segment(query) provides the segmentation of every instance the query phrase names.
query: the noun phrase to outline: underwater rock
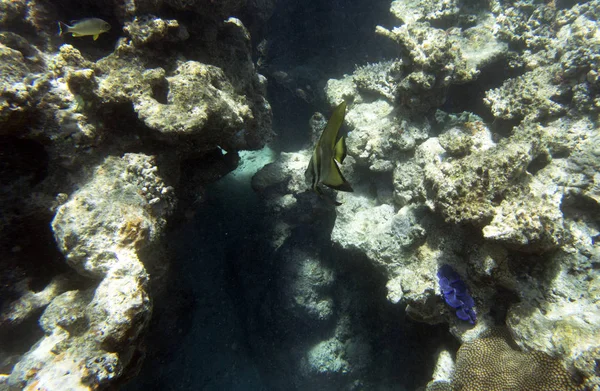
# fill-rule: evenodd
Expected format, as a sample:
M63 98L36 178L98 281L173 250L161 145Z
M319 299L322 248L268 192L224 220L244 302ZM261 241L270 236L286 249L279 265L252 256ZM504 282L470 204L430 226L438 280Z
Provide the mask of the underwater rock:
M563 214L561 210L562 195L554 184L545 185L533 177L526 190L526 194L518 194L514 197L503 200L495 209L494 216L491 222L482 231L485 238L501 242L510 247L533 252L543 252L558 248L567 242L568 236L567 230L564 225Z
M336 389L340 385L348 382L348 379L361 379L370 368L372 361L373 349L365 332L357 333L349 323L351 319L344 313L334 330L334 337L323 339L309 347L300 364L299 372L308 379L314 379L307 384L323 384L323 382L314 380L326 376L330 379L326 382ZM361 380L355 380L352 384ZM347 308L343 308L346 313Z
M509 309L506 322L517 344L524 349L541 351L555 357L559 357L567 363L570 368L589 368L589 359L600 347L600 331L597 326L600 321L597 308L597 295L600 290L600 276L596 273L590 273L598 263L598 251L589 243L580 243L579 252L559 252L544 259L547 270L537 278L536 286L526 287L520 285L517 290L522 300ZM589 383L597 382L597 375L588 370L584 371ZM582 278L583 274L589 277Z
M501 42L491 33L495 20L491 17L481 18L478 25L464 30L450 28L446 30L432 27L429 23L420 20L423 15L418 16L403 9L408 4L403 1L395 1L392 5L392 12L397 11L397 16L411 20L403 25L390 30L377 25L376 32L398 43L403 53L402 60L395 65L394 77L396 86L391 89L395 92L397 102L403 107L413 112L425 113L432 108L441 106L446 100L447 89L450 85L467 83L476 79L481 69L507 53L507 45ZM431 9L442 10L448 3L444 1L444 7ZM421 8L426 13L427 8ZM451 9L458 10L450 5Z
M393 103L385 98L367 102L353 85L355 76L351 75L340 80L330 79L325 89L329 101L333 104L343 99L348 99L348 93L360 94L353 98L355 104L349 107L346 117L346 124L351 130L348 135L347 142L348 155L354 158L359 166L366 166L370 171L380 173L393 171L395 166L394 161L399 160L403 153L412 150L429 136L430 125L427 120L417 121L404 118L394 107ZM350 182L354 185L355 181L344 173Z
M389 205L374 205L367 197L344 193L341 206L337 207L337 218L331 236L333 242L351 253L357 252L364 255L379 268L385 271L387 279L388 300L396 303L402 301L411 307L411 315L422 321L433 323L440 322L443 312L439 304L429 299L437 293L436 275L439 262L449 261L458 262L449 250L460 243L460 232L445 233L439 226L441 222L430 218L425 207L414 205L405 206L397 212Z
M508 322L517 344L527 350L542 351L557 359L552 365L565 363L571 372L579 367L590 385L598 385L591 358L597 350L598 321L594 315L595 273L600 191L598 133L595 124L599 96L597 19L600 14L599 3L510 2L392 1L392 10L405 24L392 29L378 27L376 31L400 44L402 58L357 67L352 75L329 80L325 89L329 106L347 101L348 155L355 194L340 194L330 239L350 257L369 260L385 276L389 301L406 304L406 312L415 320L428 323L449 322L451 334L463 342L472 342L494 324ZM478 324L468 331L437 295L436 271L447 263L465 277L478 304ZM287 181L299 178L285 155L286 170L279 170L277 161L268 169L277 185L264 192L272 209L287 205L288 227L312 210L302 201L305 193L290 195L292 189L303 190L301 180L289 187ZM465 91L479 96L472 106L475 113L451 112L455 102L449 102L449 113L444 113L448 90L452 98L469 99L457 93L466 82ZM439 379L439 389L448 389L450 376ZM392 185L392 199L379 196ZM580 342L568 342L580 331L583 337ZM322 343L337 352L339 344ZM326 363L338 363L333 352Z
M510 6L501 1L494 1L490 3L490 9L494 15L497 22L498 36L504 41L508 42L513 45L519 45L523 46L525 50L521 50L515 51L515 55L525 57L531 54L547 48L551 43L552 39L555 35L555 29L551 28L554 25L558 10L555 3L539 3L534 5L522 3L510 3Z
M321 261L318 255L308 253L306 250L292 248L283 250L281 256L285 263L282 267L280 284L282 293L286 296L287 310L296 316L304 323L313 322L325 322L330 320L334 314L334 301L329 289L335 282L334 272Z
M423 202L425 199L425 191L423 183L423 170L421 166L412 160L397 162L393 174L393 181L394 191L393 195L394 199L394 203L400 207L419 202Z
M298 228L331 233L335 250L354 260L372 263L383 276L390 302L403 304L411 318L427 323L450 323L450 331L463 342L472 339L438 295L435 274L441 264L450 264L468 280L481 312L480 330L506 319L518 345L554 356L586 375L590 388L598 385L598 252L597 247L600 186L597 115L600 111L599 2L516 1L394 0L390 9L405 25L376 31L400 44L402 58L357 67L353 75L327 82L326 96L330 106L349 101L348 177L358 193L339 197L344 203L336 212L305 191L304 174L310 156L307 152L285 153L254 176L253 185L273 213L273 248L280 249ZM224 147L237 157L237 149L259 148L272 137L270 107L266 99L266 81L254 68L249 32L239 18L259 24L271 15L275 1L137 0L95 2L97 8L107 7L123 25L125 35L105 52L81 40L79 48L62 44L57 53L52 2L1 0L0 7L0 135L4 144L0 154L10 169L2 170L2 230L23 233L22 222L47 227L49 216L56 212L53 229L66 261L81 275L94 277L78 288L58 283L73 278L56 270L37 290L25 284L31 279L12 270L17 297L3 298L0 326L25 323L44 311L40 321L44 337L4 363L18 362L10 375L0 375L0 386L55 388L114 387L118 377L134 373L139 361L139 338L150 317L149 275L160 253L152 251L175 204L174 190L166 183L177 183L179 167L194 172L204 156ZM366 369L376 353L368 342L374 334L353 330L352 286L335 293L346 307L338 308L329 291L342 284L333 278L335 266L325 267L317 255L289 252L292 261L283 272L287 304L299 321L334 322L334 332L314 339L315 344L303 351L305 377L340 377ZM481 118L435 124L432 112L457 97L451 91L466 82ZM6 256L21 261L19 246L2 247ZM306 101L318 102L316 89ZM479 106L486 102L492 116ZM183 178L180 187L192 186ZM440 384L450 378L439 375Z
M548 143L554 155L558 155L566 149L571 153L567 159L561 158L554 159L556 169L548 173L548 180L554 179L558 185L565 187L564 195L576 196L591 201L596 205L600 205L600 151L598 147L600 140L600 135L596 130L590 119L583 119L576 121L562 120L551 123L545 132L549 136L555 132L561 134L561 138L554 138L548 137Z
M65 292L54 299L46 309L42 315L39 322L41 327L47 335L49 335L61 328L74 335L84 332L87 327L89 327L86 311L87 306L93 297L94 291L91 289L84 291L74 290Z
M435 206L450 221L468 221L482 227L483 236L488 239L501 242L511 248L529 252L543 252L569 245L572 241L562 208L564 196L568 194L582 194L582 188L595 189L595 175L592 170L575 168L574 155L565 160L562 156L565 150L582 151L591 146L591 130L584 120L568 125L562 120L552 123L548 126L524 126L516 128L512 137L503 140L494 147L472 152L463 158L447 159L442 156L424 163L426 189ZM571 188L569 178L579 175L585 185ZM584 167L594 167L595 163L590 162ZM418 152L425 146L428 142L419 147ZM594 153L580 152L590 156Z
M166 222L165 217L173 210L175 201L173 188L165 184L159 174L154 158L139 154L127 154L122 158L108 157L103 164L96 168L92 181L71 196L70 200L58 208L52 226L60 250L64 253L68 263L80 273L84 275L99 277L105 276L110 270L122 267L116 250L120 248L126 253L131 250L139 250L154 241Z
M46 63L40 51L23 37L11 32L6 31L0 33L0 122L3 126L0 131L0 135L19 135L22 126L29 121L36 104L49 89L49 77L43 73L46 69Z
M313 372L316 374L327 374L332 375L336 373L344 373L349 371L349 364L345 358L344 360L345 352L343 344L339 341L335 339L322 341L310 349L308 353L307 361L306 365L307 367L306 371L310 373Z
M264 195L269 199L271 195L278 196L282 193L293 194L301 193L307 186L304 174L304 171L308 165L310 157L310 153L289 153L283 152L275 162L267 164L254 175L252 179L252 186L254 190Z
M189 33L185 26L181 25L177 20L165 20L152 16L146 16L142 17L136 17L132 22L126 22L123 31L131 38L132 42L135 46L139 47L153 43L162 42L175 42L184 41L189 38Z
M402 73L402 61L386 61L357 67L351 77L358 91L367 94L376 94L384 97L391 101L395 100L398 78Z
M473 140L471 136L462 131L458 128L451 128L443 133L437 138L440 144L448 154L453 156L460 157L465 155L470 152L473 146Z
M431 381L427 385L425 391L438 391L451 390L450 385L455 368L455 364L451 353L447 350L441 350L438 354Z
M559 88L552 83L553 79L553 74L557 72L557 67L551 67L537 68L519 77L507 80L501 87L487 91L484 101L489 107L495 117L507 120L517 119L536 120L549 117L553 117L565 113L565 107L551 99L559 94Z
M461 159L445 162L432 162L425 165L426 188L430 191L437 210L442 213L448 222L469 222L475 224L483 224L494 216L494 204L504 197L517 183L531 161L531 146L524 143L513 143L503 142L496 147L479 153L473 153Z
M181 136L188 135L200 136L204 128L214 129L218 127L224 136L239 131L246 123L252 119L250 107L245 103L243 97L235 93L233 87L219 68L190 61L180 65L173 76L166 78L169 92L166 104L162 104L148 96L142 96L134 102L134 108L139 115L149 128L156 130L165 135L176 134ZM228 148L231 143L222 138L223 146ZM208 140L199 138L200 145L206 145ZM220 86L218 90L214 85Z
M20 33L29 40L34 41L42 48L46 49L51 44L52 36L56 34L56 17L53 5L42 1L14 0L0 0L0 30L4 33L11 31Z
M18 334L17 341L2 345L0 388L82 389L115 387L116 382L136 373L143 358L140 336L146 329L152 308L149 287L149 273L158 288L167 265L158 240L177 201L172 183L184 194L189 183L178 183L180 165L220 146L232 150L231 157L241 148L260 148L272 136L270 107L266 99L266 80L256 72L252 62L250 36L239 19L227 19L230 9L246 6L246 2L215 3L211 10L220 8L227 16L207 14L207 7L196 8L202 21L193 27L193 34L173 16L149 16L146 12L162 10L158 1L130 0L115 4L111 0L92 3L1 0L0 7L0 165L3 193L0 197L2 258L0 331L3 337ZM61 44L56 35L56 21L67 13L89 10L96 17L120 19L99 41L74 39L73 45ZM208 93L202 97L216 109L206 115L210 123L193 129L194 135L167 133L172 129L153 112L166 105L168 118L187 131L183 112L203 103L192 98L201 90ZM264 16L271 2L251 2ZM185 59L195 57L201 51L204 64ZM140 120L157 124L155 130ZM195 167L189 163L185 168L193 171ZM143 150L147 155L130 153Z
M141 251L153 244L164 227L166 216L173 210L174 200L172 188L165 186L158 174L152 158L143 155L127 154L122 158L108 157L95 171L90 181L71 196L70 200L58 208L52 226L57 241L69 264L82 275L100 279L96 287L86 291L70 291L55 297L45 310L40 322L45 335L15 366L8 380L10 387L40 386L50 389L86 389L106 385L123 374L124 369L134 365L140 344L139 335L145 330L151 311L151 301L148 295L148 274L139 257ZM143 258L147 265L152 265L152 259L147 255Z
M458 43L442 30L433 28L423 22L417 22L412 24L406 24L395 28L391 31L379 26L376 32L388 37L398 43L404 53L403 60L405 78L401 78L396 89L397 99L402 105L415 112L425 112L431 108L439 106L444 103L445 99L443 89L452 84L464 83L473 79L477 76L477 70L469 67L460 50Z
M264 24L272 15L276 4L276 0L230 0L217 2L209 0L125 0L121 2L118 2L113 6L116 10L119 17L125 20L140 17L144 18L149 14L160 15L167 8L184 15L188 15L192 14L202 24L209 24L221 22L222 20L235 15L252 16L248 18L257 24Z
M21 295L19 299L11 302L0 316L0 330L3 328L11 328L17 326L32 315L38 310L45 307L57 296L67 289L68 283L68 279L65 275L60 275L55 278L39 292L31 291L28 285L30 281L26 280L21 281L18 285L12 288L18 290Z
M393 149L394 136L398 136L401 132L398 125L394 123L393 118L392 105L383 100L379 100L372 103L355 104L346 116L348 126L355 130L347 138L348 153L357 159L357 163L375 168L378 161L389 160ZM389 165L390 170L393 166Z
M5 25L17 19L24 17L26 8L27 1L6 1L4 0L0 2L0 25L4 26Z
M397 117L397 113L393 110L393 106L383 100L379 100L372 103L357 104L348 112L347 119L348 126L353 130L348 138L348 153L356 159L359 164L368 166L371 171L379 172L392 170L394 166L393 161L397 160L401 153L414 149L417 144L428 138L430 125L426 122L409 121ZM387 170L378 169L378 167L387 167Z
M523 126L515 129L514 137L530 143L534 158L527 168L528 173L514 191L496 207L492 221L483 230L484 237L502 242L509 247L532 252L543 252L566 246L572 246L578 235L576 229L571 228L572 220L564 212L565 199L569 202L570 197L575 195L593 200L595 199L597 159L593 158L597 139L588 120L573 121L561 119L544 126ZM566 159L563 155L566 150L573 151ZM582 155L587 157L580 162Z
M260 149L272 136L270 107L265 98L264 80L256 72L250 60L249 37L244 27L232 18L224 23L224 28L236 39L227 46L221 45L219 50L247 51L247 57L240 55L238 61L228 61L223 68L194 61L185 61L175 64L173 72L168 74L163 67L147 68L144 49L137 49L122 41L116 52L97 62L97 68L101 73L93 78L97 88L87 88L86 92L92 96L89 100L115 104L132 104L135 112L145 125L156 132L150 135L173 144L181 143L182 138L189 140L184 145L189 145L189 153L196 153L214 149L218 146L227 150ZM136 36L133 42L144 42L148 39L165 41L169 37L158 34L157 38L143 38Z
M515 44L522 45L528 50L516 51L511 59L513 68L523 67L527 72L523 75L510 78L505 81L502 87L487 91L486 96L486 103L497 118L536 120L542 118L554 118L571 110L581 112L598 112L600 108L598 97L598 90L594 77L600 65L600 59L597 55L599 40L596 24L597 2L586 2L560 11L553 4L538 4L534 8L520 3L503 10L497 3L492 8L497 14L496 19L501 27L498 32L499 36ZM591 77L586 81L588 73Z
M277 215L276 221L272 226L272 230L269 234L273 248L279 248L290 236L294 228L301 224L318 221L328 214L315 209L319 198L308 192L309 188L304 174L311 157L310 151L303 153L290 153L282 152L274 162L266 165L255 174L252 179L252 188L264 198L270 210Z
M24 54L20 51L7 46L2 41L0 48L0 57L2 60L2 70L0 78L0 83L6 85L22 81L27 74L31 72L26 63Z
M337 208L338 214L332 234L332 240L343 248L364 250L369 258L385 259L389 262L393 261L393 254L400 252L398 248L400 246L392 236L392 223L395 213L394 208L389 205L383 205L377 206L373 204L365 197L352 197L343 193L342 205Z

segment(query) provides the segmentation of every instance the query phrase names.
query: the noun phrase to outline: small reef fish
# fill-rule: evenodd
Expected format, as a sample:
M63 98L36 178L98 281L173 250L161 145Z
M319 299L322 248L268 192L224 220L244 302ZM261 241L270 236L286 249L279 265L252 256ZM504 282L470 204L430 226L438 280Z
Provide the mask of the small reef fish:
M338 164L342 164L346 156L346 145L344 136L339 137L339 130L344 120L346 111L346 103L342 102L334 110L328 122L315 147L308 167L305 174L306 178L311 184L311 189L315 191L320 197L327 200L318 184L323 184L333 189L340 191L353 192L351 185L346 181L341 172ZM336 205L340 205L340 203L329 200Z
M107 22L101 19L97 18L89 18L85 19L77 20L71 22L71 25L68 25L62 22L58 22L59 30L59 36L61 36L65 33L72 33L73 37L89 36L93 36L93 39L96 40L100 34L108 31L111 29L111 25Z

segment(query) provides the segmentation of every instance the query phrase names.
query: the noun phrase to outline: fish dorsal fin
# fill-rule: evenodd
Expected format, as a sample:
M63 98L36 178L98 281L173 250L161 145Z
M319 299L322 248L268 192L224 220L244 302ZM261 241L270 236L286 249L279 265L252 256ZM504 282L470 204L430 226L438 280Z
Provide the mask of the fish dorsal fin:
M341 126L344 120L346 109L346 102L344 101L336 107L333 112L319 140L319 144L324 148L329 148L333 149L338 138L338 133Z
M334 159L341 164L342 164L347 154L345 139L345 137L341 137L337 142L335 145L334 155Z
M336 162L332 159L328 162L322 162L322 164L329 164L329 168L327 171L327 176L321 179L321 183L322 183L329 187L339 191L354 192L351 186L346 180L342 174Z

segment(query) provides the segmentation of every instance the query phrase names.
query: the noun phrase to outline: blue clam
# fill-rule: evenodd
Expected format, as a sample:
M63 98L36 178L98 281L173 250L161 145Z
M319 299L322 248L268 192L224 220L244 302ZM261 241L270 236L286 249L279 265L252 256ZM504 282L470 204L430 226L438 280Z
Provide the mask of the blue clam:
M456 309L456 314L459 319L467 321L472 324L475 324L476 320L476 314L473 308L475 304L473 298L469 295L466 284L462 281L460 277L450 265L443 265L439 270L437 274L439 280L439 284L445 301L451 307Z

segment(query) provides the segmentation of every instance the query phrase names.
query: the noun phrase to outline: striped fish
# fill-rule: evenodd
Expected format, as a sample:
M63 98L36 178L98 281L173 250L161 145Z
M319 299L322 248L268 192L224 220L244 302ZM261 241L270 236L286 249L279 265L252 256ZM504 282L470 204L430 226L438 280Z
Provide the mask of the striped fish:
M346 145L344 136L339 137L339 131L344 119L347 105L344 101L335 108L335 109L317 143L314 150L308 167L305 174L307 179L311 185L311 189L324 199L325 197L318 184L322 184L339 191L353 192L351 185L347 182L341 172L338 164L342 164L346 156ZM337 201L332 203L340 205Z

